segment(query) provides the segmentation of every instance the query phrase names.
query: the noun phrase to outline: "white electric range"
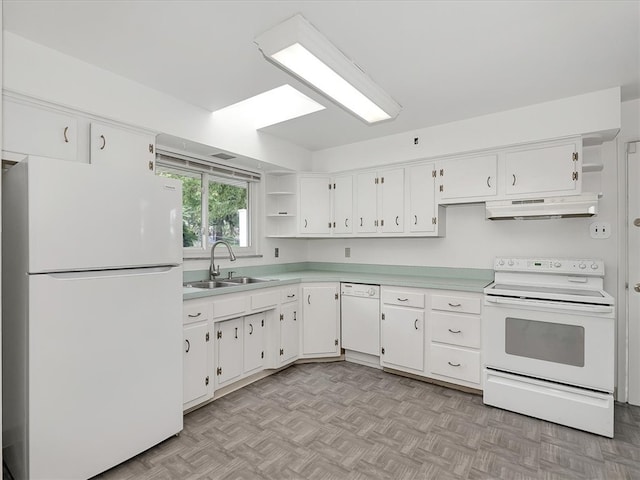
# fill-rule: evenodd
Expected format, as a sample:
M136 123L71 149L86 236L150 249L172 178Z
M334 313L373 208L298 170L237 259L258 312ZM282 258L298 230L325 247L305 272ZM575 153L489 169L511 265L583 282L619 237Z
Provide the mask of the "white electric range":
M615 299L603 290L604 266L603 261L590 259L528 258L499 258L494 261L495 282L484 289L483 328L484 376L483 397L484 403L610 437L613 433L615 338Z

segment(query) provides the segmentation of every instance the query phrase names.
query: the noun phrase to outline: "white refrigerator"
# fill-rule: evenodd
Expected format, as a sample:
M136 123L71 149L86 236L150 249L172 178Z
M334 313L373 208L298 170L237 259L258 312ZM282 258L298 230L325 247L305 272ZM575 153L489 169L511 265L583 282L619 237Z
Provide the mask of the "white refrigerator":
M3 348L3 456L15 479L86 479L108 469L162 441L182 430L182 326L182 242L181 183L149 174L134 174L103 166L32 157L11 167L3 178L2 252Z

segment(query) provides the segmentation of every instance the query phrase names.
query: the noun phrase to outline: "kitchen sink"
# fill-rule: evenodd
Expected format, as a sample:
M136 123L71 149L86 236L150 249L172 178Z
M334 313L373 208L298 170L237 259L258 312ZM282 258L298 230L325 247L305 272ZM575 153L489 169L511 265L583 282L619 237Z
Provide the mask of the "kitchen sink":
M211 289L232 286L233 284L217 281L197 281L195 282L189 282L184 284L185 287L199 288L206 289Z
M236 278L226 279L221 282L235 284L249 284L265 282L272 281L271 279L263 279L251 277L234 277Z

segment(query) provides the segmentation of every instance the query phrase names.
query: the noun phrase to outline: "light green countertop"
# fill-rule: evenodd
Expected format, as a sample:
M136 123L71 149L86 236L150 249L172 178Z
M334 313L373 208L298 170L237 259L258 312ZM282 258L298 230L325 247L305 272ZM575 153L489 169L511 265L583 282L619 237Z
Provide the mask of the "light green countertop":
M484 287L493 281L493 270L437 267L415 267L351 264L335 264L312 262L305 263L237 268L233 269L236 276L250 276L265 279L271 279L272 281L252 284L206 289L184 287L183 300L214 296L308 282L341 282L360 283L391 286L449 290L482 293ZM185 282L206 278L207 271L185 272ZM226 273L223 269L221 279L226 278Z

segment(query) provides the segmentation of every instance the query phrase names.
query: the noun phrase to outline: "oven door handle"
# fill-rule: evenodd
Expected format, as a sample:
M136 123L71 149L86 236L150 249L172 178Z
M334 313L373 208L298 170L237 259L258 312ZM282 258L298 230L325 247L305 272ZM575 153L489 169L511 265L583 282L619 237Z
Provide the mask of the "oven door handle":
M556 303L552 304L535 301L521 300L512 300L487 296L485 296L485 300L490 303L503 305L524 306L535 306L551 310L556 309L554 310L574 311L596 313L611 313L615 310L613 306L582 305Z

